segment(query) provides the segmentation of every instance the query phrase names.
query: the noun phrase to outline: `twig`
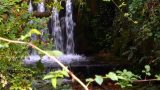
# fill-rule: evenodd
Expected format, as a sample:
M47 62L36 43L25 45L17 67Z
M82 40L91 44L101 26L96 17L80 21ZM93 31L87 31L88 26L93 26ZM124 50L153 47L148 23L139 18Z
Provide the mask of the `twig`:
M160 81L160 80L156 79L147 79L143 80L136 80L132 81L135 83L142 82L147 82L156 81Z
M117 4L114 0L111 0L119 10L124 17L124 13ZM136 22L132 19L133 18L128 17L126 17L130 20L134 23Z
M57 63L66 71L70 74L72 78L76 80L85 90L88 90L88 87L78 78L64 65L56 58L53 56L52 56L43 50L34 45L34 44L21 41L13 40L8 39L1 37L0 36L0 40L5 41L10 43L21 44L30 46L44 54L51 58Z

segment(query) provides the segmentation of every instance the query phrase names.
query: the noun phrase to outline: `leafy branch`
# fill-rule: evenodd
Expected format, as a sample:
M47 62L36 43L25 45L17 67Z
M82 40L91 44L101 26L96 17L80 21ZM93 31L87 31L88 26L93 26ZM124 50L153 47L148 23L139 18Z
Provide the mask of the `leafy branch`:
M123 3L119 5L113 0L102 0L106 2L111 2L117 7L120 12L124 17L128 18L128 20L129 20L135 24L139 23L138 22L134 20L130 17L129 18L129 13L124 13L121 8L124 6L126 6L125 2L121 2Z
M95 82L99 85L103 85L102 84L104 80L105 79L109 79L113 81L116 81L116 84L121 86L121 88L126 88L124 87L132 86L132 83L133 81L139 79L137 78L141 78L140 77L134 74L130 71L127 71L125 68L123 71L119 71L119 70L115 72L110 72L104 76L97 75L96 74L94 79L92 78L90 78L86 79L86 82L88 82L87 86L89 86L89 84L93 83L91 82Z
M78 78L64 65L56 58L45 51L39 48L33 44L31 43L20 41L16 40L12 40L1 37L0 38L1 41L5 41L9 43L20 44L30 46L35 49L46 55L52 59L59 65L68 73L69 73L71 77L75 80L86 90L88 90L88 87Z
M63 76L69 77L68 73L64 70L56 70L58 71L50 72L46 75L45 75L43 79L46 80L47 79L51 79L51 80L52 85L55 89L57 84L57 79L60 79L65 77Z

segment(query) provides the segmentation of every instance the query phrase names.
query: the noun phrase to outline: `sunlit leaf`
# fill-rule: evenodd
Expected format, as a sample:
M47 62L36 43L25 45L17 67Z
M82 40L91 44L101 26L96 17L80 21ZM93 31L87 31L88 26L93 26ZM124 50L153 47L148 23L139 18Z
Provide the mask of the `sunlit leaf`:
M118 81L118 79L117 75L113 72L108 72L110 73L105 76L108 78L109 78L114 81Z
M160 80L160 75L155 75L156 79L159 80Z
M138 24L138 21L134 21L134 24Z
M54 51L46 51L47 53L53 56L58 57L64 54L62 52L57 50L52 50Z
M22 35L20 38L22 40L24 40L26 37Z
M146 73L147 76L151 76L151 73L149 72Z
M124 3L126 2L122 2L121 6L120 4L119 7L120 8L127 5L127 4Z
M125 80L127 79L121 76L117 76L119 80L120 79Z
M31 37L32 34L40 35L41 33L36 29L31 29L26 35L22 35L20 38L20 40L23 40L27 38Z
M0 44L0 48L8 48L10 46L6 43L4 44Z
M29 33L34 34L40 35L41 34L40 31L39 31L36 29L31 29Z
M100 85L103 83L103 77L98 75L96 75L95 80L96 83Z
M150 71L150 66L149 65L145 65L145 67L146 71Z
M63 69L62 72L63 75L67 77L69 77L69 76L68 72Z
M95 80L91 78L89 78L85 80L87 81L85 82L93 82Z
M45 75L43 79L43 80L50 79L56 76L52 75L48 74L50 75Z
M51 81L53 87L56 88L57 82L57 78L52 78Z
M129 13L124 13L124 17L128 17L129 15Z

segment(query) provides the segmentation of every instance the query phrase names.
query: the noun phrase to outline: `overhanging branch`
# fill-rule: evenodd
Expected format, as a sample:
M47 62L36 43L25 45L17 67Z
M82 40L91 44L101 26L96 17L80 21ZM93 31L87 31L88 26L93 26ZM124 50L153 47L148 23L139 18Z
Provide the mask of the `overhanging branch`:
M88 90L88 87L78 78L64 65L63 66L63 62L62 64L58 59L53 56L52 56L43 50L34 45L34 44L26 42L14 40L7 39L2 37L0 37L1 42L2 41L5 41L10 43L21 44L33 47L35 49L46 55L52 59L59 65L67 72L71 75L71 77L75 80L86 90Z

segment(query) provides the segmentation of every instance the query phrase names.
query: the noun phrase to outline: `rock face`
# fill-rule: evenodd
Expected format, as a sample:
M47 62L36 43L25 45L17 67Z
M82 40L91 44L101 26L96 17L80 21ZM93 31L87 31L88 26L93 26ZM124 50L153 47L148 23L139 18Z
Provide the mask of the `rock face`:
M111 46L111 42L109 37L112 33L113 32L112 27L115 12L114 11L115 6L111 3L105 3L99 0L87 0L87 6L84 8L83 8L80 10L75 7L74 8L74 18L76 22L75 33L75 52L80 53L78 54L92 55L100 51L104 48L110 48Z

